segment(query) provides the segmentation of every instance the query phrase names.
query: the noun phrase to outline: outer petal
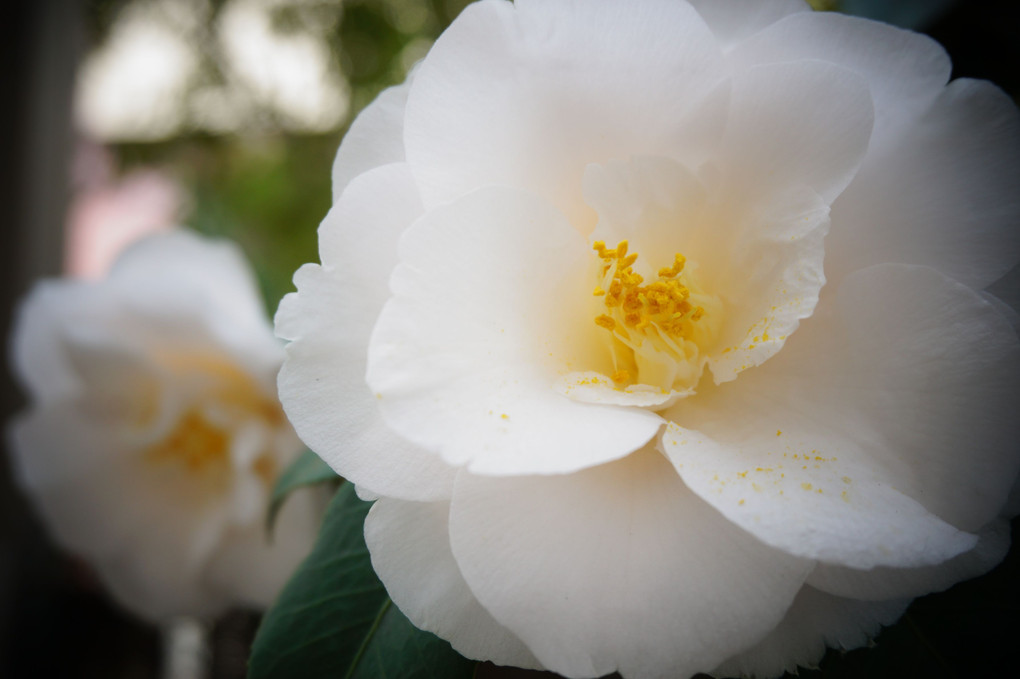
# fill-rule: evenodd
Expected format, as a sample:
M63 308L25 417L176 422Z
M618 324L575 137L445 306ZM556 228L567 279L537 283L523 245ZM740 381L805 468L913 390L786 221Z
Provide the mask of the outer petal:
M785 672L797 673L797 667L813 667L823 656L828 646L848 650L862 646L877 635L881 627L895 622L905 611L911 600L905 599L876 602L863 602L833 596L806 586L797 596L785 617L769 635L754 647L731 658L712 672L717 676L776 677Z
M835 63L865 77L874 103L875 121L872 150L878 149L890 139L889 135L899 134L940 95L950 76L951 63L944 49L930 37L877 22L833 12L805 12L791 15L741 42L729 56L729 62L738 71L760 64L812 59Z
M831 306L800 330L776 358L726 388L705 391L673 408L666 416L709 437L732 455L715 455L696 445L669 445L687 483L726 514L771 543L785 533L784 544L802 555L810 542L792 534L802 530L825 537L814 557L863 568L881 564L903 567L935 563L967 548L966 541L920 510L920 506L963 530L978 530L997 515L1017 474L1015 442L1019 433L1014 411L1020 356L1017 338L1005 318L979 295L929 269L886 265L859 272L845 281ZM776 503L766 498L783 491L784 501L808 504L789 519L776 514L773 523L754 519L762 511L774 512ZM900 530L901 547L883 554L878 540L892 539L891 530ZM859 531L847 531L845 522L859 516ZM861 512L875 512L871 527ZM930 530L928 543L920 536Z
M1020 192L1016 192L1016 177L1020 176L1020 115L1009 97L988 82L960 79L947 86L931 107L892 139L873 148L857 177L832 207L832 229L827 244L826 274L835 282L853 270L876 263L899 262L930 266L977 290L997 280L1020 260Z
M193 347L199 351L213 341L235 357L237 361L270 387L282 357L282 348L271 332L253 273L239 248L229 241L210 241L182 229L143 239L132 246L116 261L106 282L102 283L121 304L120 313L133 320L123 323L124 327L148 347L171 346L176 352Z
M750 3L745 0L688 0L697 10L722 45L727 49L740 44L750 36L788 15L799 13L810 13L810 6L803 0L766 0Z
M941 564L925 568L909 569L877 568L865 571L820 564L808 579L808 584L820 590L839 596L871 601L878 601L896 598L911 598L946 589L959 582L984 574L1000 563L1007 553L1010 545L1009 522L997 519L981 531L980 538L975 548Z
M267 538L264 521L256 520L243 527L231 526L224 534L222 543L212 556L202 578L216 591L228 593L230 600L262 609L271 605L279 592L312 546L321 515L322 505L312 490L302 490L288 497L276 521L272 538ZM252 563L258 563L258 568L252 568Z
M757 409L750 399L741 403L730 401L726 404L730 432L720 433L723 420L711 420L719 405L709 406L713 414L693 412L684 419L700 421L713 436L725 437L725 445L711 439L705 433L670 425L662 440L663 449L691 490L739 526L771 546L797 556L866 569L879 565L910 567L937 564L973 547L977 537L959 531L927 511L922 505L893 488L867 466L867 456L850 442L825 432L812 432L811 423L778 409Z
M709 668L756 641L779 622L811 564L773 551L726 521L687 490L665 460L649 449L619 461L566 476L491 478L460 474L451 507L450 530L454 555L471 590L498 621L520 636L543 665L569 677L600 676L618 670L629 679L687 676Z
M488 183L527 188L551 200L582 233L590 232L595 218L581 201L581 177L586 164L638 154L696 156L715 140L725 118L722 57L715 40L697 13L687 3L655 0L636 5L603 0L578 4L562 0L510 2L489 1L468 6L435 44L419 70L408 101L405 132L407 156L418 180L428 209Z
M64 339L68 326L74 326L80 315L91 317L96 325L115 315L114 300L94 293L94 287L82 284L71 285L63 281L43 281L35 287L18 307L11 344L11 364L20 381L28 388L36 405L44 405L75 393L81 386L64 347Z
M394 297L386 304L374 331L369 352L368 381L388 424L409 440L438 453L453 466L467 463L474 472L492 474L561 473L619 458L645 444L660 427L661 418L644 410L576 403L553 390L553 384L562 374L590 367L606 374L609 364L587 305L592 300L589 272L593 259L583 237L546 201L522 191L494 187L480 190L447 206L430 211L407 231L400 245L401 262L391 281Z
M104 583L126 607L151 619L161 619L174 614L215 614L227 603L222 596L195 586L195 579L225 527L225 514L217 497L203 494L171 473L154 473L126 450L114 427L84 416L70 404L60 404L30 413L12 427L12 451L19 479L32 493L41 512L58 542L94 563Z
M332 167L332 197L335 204L352 179L374 168L393 163L399 163L405 160L403 133L404 113L413 73L404 83L388 88L382 92L354 119L345 135L339 148Z
M356 178L322 223L320 233L322 265L305 265L294 276L298 291L285 297L276 316L277 334L293 341L287 346L287 358L278 376L281 402L301 439L343 476L377 494L419 500L449 497L454 472L438 458L398 437L382 422L374 396L365 383L368 340L372 327L387 296L386 282L397 259L397 239L422 210L410 174L404 165L382 166Z
M1020 468L1020 457L1016 453L1016 442L1020 436L1020 421L1015 414L1020 389L1020 342L1006 318L980 295L924 267L875 266L849 277L838 293L837 302L849 342L851 369L859 373L858 407L886 448L876 454L875 462L895 471L895 484L939 516L965 530L977 530L996 517ZM892 451L897 461L885 460Z
M724 195L758 203L775 194L808 187L830 204L850 182L867 153L874 117L873 107L867 81L860 75L843 67L816 61L800 61L756 66L734 75L729 116L719 164L724 174Z
M376 502L366 519L365 534L374 567L397 606L417 626L449 640L459 653L473 659L490 660L498 664L540 669L533 655L515 635L497 622L479 603L465 582L451 551L448 527L449 503L411 503L385 498Z

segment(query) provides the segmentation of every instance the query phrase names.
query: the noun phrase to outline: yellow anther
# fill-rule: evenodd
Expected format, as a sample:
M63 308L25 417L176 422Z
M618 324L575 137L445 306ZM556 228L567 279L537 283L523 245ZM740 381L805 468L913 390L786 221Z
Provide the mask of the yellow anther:
M605 328L609 330L613 330L616 326L616 322L611 316L603 314L595 318L595 323L601 327Z
M619 384L624 383L630 380L630 373L626 370L619 370L613 374L612 379L615 383Z
M605 290L599 286L598 286L594 289L593 294L595 296L602 296L606 294Z
M665 278L672 278L680 274L685 266L686 262L686 258L681 253L675 253L673 266L662 268L658 271L658 276Z

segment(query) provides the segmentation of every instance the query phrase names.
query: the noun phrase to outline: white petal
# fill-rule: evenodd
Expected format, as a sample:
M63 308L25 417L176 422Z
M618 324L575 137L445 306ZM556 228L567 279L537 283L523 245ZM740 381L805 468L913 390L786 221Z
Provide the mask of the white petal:
M724 193L754 202L762 197L808 187L829 203L849 184L865 156L872 129L874 112L867 81L860 75L846 68L818 61L797 61L756 66L734 75L722 158L718 161L725 177Z
M405 233L400 245L401 262L390 281L394 296L386 305L373 332L369 354L368 380L388 424L408 440L439 454L452 465L468 464L474 472L490 474L561 473L615 459L640 447L654 435L662 421L645 410L575 403L552 389L558 377L582 368L610 373L609 360L590 312L592 255L585 241L554 208L539 197L517 190L494 187L483 189L426 214Z
M881 23L834 12L803 12L786 17L739 44L728 57L729 62L738 71L757 64L783 62L811 59L831 62L865 76L874 103L875 121L871 147L875 149L892 135L902 133L904 125L929 106L942 91L950 76L951 63L944 49L929 37Z
M874 263L899 262L930 266L975 289L983 288L1003 275L1020 260L1020 194L1015 189L1015 178L1020 175L1020 115L1010 97L988 82L960 79L947 86L931 107L891 140L870 150L868 158L848 190L832 205L832 230L827 243L826 272L834 282L854 270Z
M728 261L706 259L704 279L728 302L723 329L710 355L709 364L716 385L732 380L747 368L760 365L780 351L788 339L815 309L825 278L823 271L824 239L829 227L828 210L817 194L809 190L795 190L783 195L774 196L766 206L741 216L730 232L728 246L717 248L717 252L731 252Z
M297 491L288 497L275 521L272 537L267 536L262 514L249 524L232 526L224 534L216 552L211 557L202 578L203 582L216 591L225 593L233 603L263 609L268 608L313 545L323 506L320 496L311 489Z
M403 135L404 112L413 75L409 75L404 83L383 90L353 121L344 136L332 166L332 195L334 205L353 178L374 168L393 163L399 163L405 161Z
M710 403L703 389L696 398L679 403L673 410L685 410L684 419L702 424L711 435L670 424L662 439L662 447L690 489L730 520L769 545L793 555L866 569L879 565L910 567L937 564L973 547L977 537L959 531L927 511L922 505L898 491L867 466L867 457L850 442L826 432L813 431L810 422L780 408L756 407L753 400Z
M877 635L881 627L895 622L907 608L910 599L875 602L863 602L833 596L806 586L798 595L783 621L762 641L754 647L728 660L712 672L716 676L732 676L777 677L785 672L797 673L797 667L814 667L823 656L827 647L850 650L864 645Z
M910 569L877 568L865 571L823 564L818 565L807 581L811 586L834 595L869 601L879 601L897 598L913 598L933 592L944 590L957 583L986 573L1003 560L1010 547L1009 522L996 519L982 530L975 548L941 564L924 568Z
M133 514L120 512L121 494L114 489L131 478L125 478L120 463L124 455L113 427L94 426L71 404L61 402L48 407L34 410L21 416L12 423L10 434L13 469L20 484L36 495L41 510L58 541L73 550L84 553L101 553L113 548L109 545L119 539L118 533L129 531L137 519ZM94 484L108 484L110 491L97 494L96 506L92 506L85 489ZM97 514L107 514L111 520L101 522L98 528L109 534L110 538L94 535ZM63 489L77 487L79 492L64 494ZM72 455L67 451L79 451Z
M229 241L211 241L183 229L158 234L133 244L115 263L106 284L121 304L122 313L132 318L131 332L142 338L149 349L172 345L175 351L182 352L192 348L200 352L212 342L225 348L238 362L270 388L283 355L281 344L273 337L253 273L239 248Z
M17 422L12 431L12 448L19 480L31 493L48 526L61 545L93 562L106 587L129 609L153 621L180 614L215 614L227 601L196 582L196 578L226 525L226 510L217 494L206 494L170 469L149 465L137 459L138 451L126 450L114 425L86 416L70 404L59 404L33 412Z
M382 422L374 395L364 381L370 330L388 294L386 281L397 259L397 240L404 229L422 210L410 175L404 165L392 165L374 169L354 179L320 227L321 253L325 265L304 265L294 277L299 291L284 298L276 317L277 333L291 340L279 379L279 392L283 406L300 437L341 475L375 493L407 499L436 499L449 496L454 473L439 458L399 438Z
M618 670L629 679L686 676L709 669L758 639L779 622L811 563L781 555L732 525L687 490L663 458L646 449L623 460L564 476L497 478L460 474L451 507L450 530L454 555L471 590L499 622L518 634L545 667L570 677L600 676Z
M449 503L412 503L384 498L375 503L365 521L365 538L371 553L373 566L396 605L418 627L450 641L455 650L471 659L489 660L497 664L539 669L538 663L521 641L492 617L479 603L465 582L451 552L448 528Z
M91 325L98 325L115 314L113 300L94 291L94 284L60 281L44 281L37 284L17 308L11 342L12 369L29 391L35 404L46 404L75 393L82 385L67 355L65 339L69 328L80 326L81 316L92 318Z
M167 371L153 361L155 357L146 355L134 341L110 328L94 327L99 319L93 319L93 323L74 324L64 331L62 358L82 388L79 402L84 411L94 417L117 421L133 428L138 435L145 436L147 427L158 429L162 419L177 416L165 391Z
M741 0L688 0L698 11L722 45L728 48L740 44L750 36L782 18L795 13L810 13L810 8L804 0L767 0L751 3Z
M875 462L895 471L895 485L944 519L965 530L978 530L997 515L1020 468L1015 442L1020 438L1020 420L1015 416L1020 389L1020 344L1011 326L996 307L971 290L927 268L886 265L873 267L851 275L837 293L838 312L844 321L853 362L843 368L854 372L860 388L856 405L886 449L876 455Z
M859 568L883 565L906 567L935 563L965 550L967 541L922 509L963 530L977 531L1000 512L1020 463L1014 451L1020 425L1015 416L1020 365L1020 347L1011 327L996 309L977 294L927 268L885 265L868 268L846 279L831 303L807 322L773 360L716 390L703 389L665 413L667 417L714 440L704 448L692 445L670 448L686 482L722 511L764 539L813 556ZM784 520L773 500L781 489L783 502L796 501L802 508ZM896 540L901 547L882 553L882 540ZM759 507L775 520L755 522Z
M586 164L639 154L689 154L715 139L725 115L721 51L699 15L687 3L656 0L635 5L603 0L581 4L545 0L512 3L492 1L469 5L437 41L419 69L408 100L405 128L406 155L422 188L424 202L429 208L490 183L526 188L545 196L565 214L585 234L594 226L594 217L581 200L581 177Z
M553 389L573 400L584 403L631 406L656 410L670 405L679 398L692 394L694 390L676 391L666 391L648 385L636 384L621 388L615 385L611 379L597 372L589 371L568 374L556 381Z

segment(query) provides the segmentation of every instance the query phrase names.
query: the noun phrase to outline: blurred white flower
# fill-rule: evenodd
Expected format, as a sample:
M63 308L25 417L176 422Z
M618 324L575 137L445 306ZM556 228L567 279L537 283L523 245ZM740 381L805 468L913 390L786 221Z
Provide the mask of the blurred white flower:
M699 671L770 676L819 660L826 646L857 647L901 614L910 599L990 569L1008 549L1008 530L1000 515L1018 472L1020 350L1008 307L982 291L1019 261L1020 118L1010 99L989 83L963 79L947 84L951 65L943 49L926 37L873 22L809 10L802 0L485 1L468 7L435 45L408 83L385 92L353 123L333 169L335 205L320 228L321 265L303 266L277 315L278 334L292 341L280 378L281 400L302 439L375 502L365 527L374 565L400 610L468 656L588 678L619 671L626 679L687 676Z
M104 281L41 281L20 307L13 336L13 367L30 393L30 408L11 427L13 459L20 481L37 506L54 537L64 547L88 560L117 599L130 610L155 621L178 615L214 615L231 605L267 606L311 545L318 520L310 499L297 494L284 508L271 545L265 534L265 508L275 477L302 448L276 398L275 376L284 354L268 325L250 269L232 244L211 242L184 231L171 231L140 241L123 254Z

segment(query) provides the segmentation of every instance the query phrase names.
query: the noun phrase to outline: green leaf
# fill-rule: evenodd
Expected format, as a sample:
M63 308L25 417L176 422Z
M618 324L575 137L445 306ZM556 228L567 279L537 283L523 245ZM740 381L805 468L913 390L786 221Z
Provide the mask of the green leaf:
M254 643L249 666L249 679L303 679L307 678L354 679L471 679L475 663L460 656L443 640L415 628L391 602L383 586L372 569L363 534L363 523L370 504L357 498L352 484L344 484L336 494L328 509L314 549L298 569L262 622Z
M274 486L267 513L267 529L271 532L275 519L285 500L291 492L301 487L341 479L320 457L310 450L305 450L279 477Z

